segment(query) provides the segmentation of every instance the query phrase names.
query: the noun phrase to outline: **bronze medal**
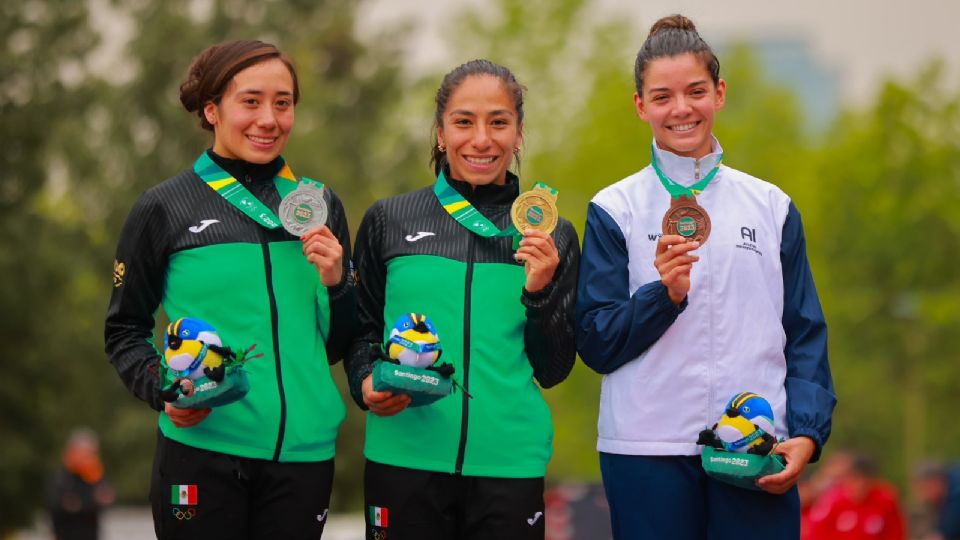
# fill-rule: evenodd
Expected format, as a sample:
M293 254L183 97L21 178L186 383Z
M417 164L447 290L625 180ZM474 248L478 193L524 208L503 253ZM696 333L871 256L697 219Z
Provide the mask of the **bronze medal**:
M537 229L549 234L553 232L558 222L558 210L556 204L557 195L555 191L542 185L537 185L531 190L522 194L516 198L511 208L511 216L512 222L516 228L521 233L527 229Z
M711 222L706 210L697 203L695 196L682 195L678 198L671 197L671 205L663 217L662 226L663 235L680 235L691 241L698 241L702 246L706 241L711 231Z

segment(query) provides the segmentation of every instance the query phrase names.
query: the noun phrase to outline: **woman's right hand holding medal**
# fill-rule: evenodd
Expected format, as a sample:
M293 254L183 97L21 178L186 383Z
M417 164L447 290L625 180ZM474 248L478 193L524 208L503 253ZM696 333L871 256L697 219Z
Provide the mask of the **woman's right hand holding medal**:
M674 304L679 305L687 295L691 286L690 275L693 263L699 260L698 256L689 253L700 247L700 242L693 241L689 242L681 235L663 235L659 240L656 253L655 264L663 284L667 288L670 299Z
M341 283L343 278L342 258L343 250L337 238L327 226L324 225L307 232L301 239L303 246L302 251L310 263L314 265L320 275L321 283L327 287L332 287Z

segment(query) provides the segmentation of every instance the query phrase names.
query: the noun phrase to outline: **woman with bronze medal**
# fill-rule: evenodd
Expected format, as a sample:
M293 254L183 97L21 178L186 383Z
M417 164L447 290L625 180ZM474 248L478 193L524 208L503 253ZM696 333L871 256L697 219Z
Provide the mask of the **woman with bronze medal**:
M722 164L724 153L712 132L714 117L726 100L726 84L719 76L719 61L688 19L676 14L656 22L636 57L634 105L640 118L650 124L654 136L650 166L600 191L589 204L578 287L577 344L582 360L603 377L598 427L601 471L610 506L615 539L672 539L735 538L745 534L762 538L799 538L799 503L795 483L807 464L818 458L829 435L835 398L827 357L825 323L807 259L800 215L788 196L776 186ZM722 415L748 414L749 410L725 408L729 398L745 391L765 397L776 418L772 451L786 468L740 487L717 479L702 467L698 435Z
M575 359L573 314L579 253L577 233L555 210L556 191L541 183L520 196L520 179L508 170L520 150L523 133L523 88L507 68L485 60L473 60L447 73L436 94L433 185L375 203L367 212L358 231L356 246L360 333L348 356L349 385L357 405L367 410L365 492L367 538L414 539L531 539L544 537L544 475L552 450L552 419L540 390L564 381ZM429 317L443 350L441 361L451 364L462 388L428 404L412 403L408 394L375 389L374 368L397 320L419 321Z
M355 320L355 290L347 272L350 241L342 204L329 188L316 181L297 176L281 156L292 127L300 90L292 62L274 46L258 41L234 41L211 46L196 57L180 90L181 102L213 136L213 147L200 154L190 168L146 191L134 205L119 240L113 293L106 320L106 351L129 391L161 413L150 493L157 538L319 538L323 531L332 486L335 437L346 410L330 375L330 365L344 355ZM243 357L244 389L227 402L197 400L197 395L232 384L230 367L218 373L215 363ZM163 354L153 344L154 314L161 305L171 322L165 336ZM173 361L196 344L194 362L182 370ZM193 367L205 374L194 382Z

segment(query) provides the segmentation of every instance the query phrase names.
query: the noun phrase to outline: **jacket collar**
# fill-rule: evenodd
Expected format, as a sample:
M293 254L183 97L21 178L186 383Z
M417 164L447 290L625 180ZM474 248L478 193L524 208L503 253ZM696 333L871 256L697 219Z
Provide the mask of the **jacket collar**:
M449 170L445 168L445 176L449 184L468 201L475 206L510 205L519 194L519 178L511 172L507 172L506 182L504 185L490 184L475 187L464 181L455 179L450 175Z
M712 137L711 152L698 160L693 158L680 156L669 151L662 149L653 141L654 149L653 153L662 172L672 180L684 186L690 186L705 176L716 166L723 154L723 150L715 137ZM717 181L720 177L715 177L713 181Z
M247 184L272 181L282 167L282 160L279 156L270 162L263 164L258 164L247 162L243 160L226 158L215 153L212 148L207 150L208 156L218 165L243 184Z

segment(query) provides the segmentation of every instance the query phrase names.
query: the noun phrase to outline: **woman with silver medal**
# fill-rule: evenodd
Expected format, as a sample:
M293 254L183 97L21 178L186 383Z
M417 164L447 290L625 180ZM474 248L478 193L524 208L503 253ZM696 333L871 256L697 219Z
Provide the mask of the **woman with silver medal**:
M126 270L115 283L106 321L106 350L128 390L160 413L150 496L157 538L319 538L324 530L332 486L335 439L346 410L331 376L330 365L341 359L354 327L355 291L347 271L350 242L344 207L334 193L319 182L296 175L281 155L294 124L294 112L300 96L297 74L289 58L271 44L243 39L211 46L194 59L180 93L181 102L213 136L213 147L201 153L191 167L145 192L136 203L120 236L115 266ZM197 393L201 387L167 387L172 371L152 343L156 311L161 305L169 320L167 347L185 351L185 342L201 343L201 351L256 345L259 354L243 363L250 390L237 400L212 407L179 405L178 392Z

